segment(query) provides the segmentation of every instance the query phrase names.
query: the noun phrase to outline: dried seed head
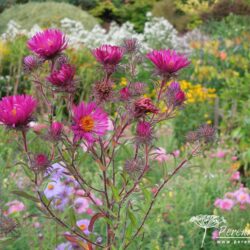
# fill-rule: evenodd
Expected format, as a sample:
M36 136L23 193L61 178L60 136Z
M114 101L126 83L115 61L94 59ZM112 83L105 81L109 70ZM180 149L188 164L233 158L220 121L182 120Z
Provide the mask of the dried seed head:
M212 142L215 138L215 132L216 132L215 128L207 124L205 124L203 125L199 128L197 132L200 138L204 140L205 144L206 143Z
M1 217L0 215L0 236L1 234L5 235L10 233L15 230L15 229L17 225L17 223L12 219L8 217L2 215Z
M99 104L105 102L111 101L114 95L113 88L113 83L111 82L97 82L94 86L93 90L93 94L95 101Z
M146 85L145 83L139 82L134 82L136 83L132 83L130 87L132 95L135 96L139 96L144 94L145 93Z
M142 158L137 158L139 159L135 159L127 160L124 166L124 169L127 174L133 179L135 179L139 177L142 172L144 168L144 162Z
M124 39L123 42L123 46L125 50L126 53L133 53L137 51L139 47L139 44L137 39L135 38L131 38L133 39Z
M189 131L186 136L186 141L192 143L193 143L198 140L199 140L199 136L197 132L198 131Z

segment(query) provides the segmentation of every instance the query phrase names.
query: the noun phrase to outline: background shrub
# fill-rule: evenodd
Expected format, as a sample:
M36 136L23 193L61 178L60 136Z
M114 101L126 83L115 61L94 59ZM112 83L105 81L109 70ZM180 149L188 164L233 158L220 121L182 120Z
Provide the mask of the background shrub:
M35 23L42 27L48 27L52 25L58 25L61 19L67 17L73 19L77 21L81 21L87 29L91 29L96 23L97 25L97 20L89 14L74 6L69 4L63 3L47 2L49 3L29 3L21 5L15 5L10 8L5 10L4 12L0 14L0 33L3 33L5 30L9 21L14 20L24 28L29 30Z

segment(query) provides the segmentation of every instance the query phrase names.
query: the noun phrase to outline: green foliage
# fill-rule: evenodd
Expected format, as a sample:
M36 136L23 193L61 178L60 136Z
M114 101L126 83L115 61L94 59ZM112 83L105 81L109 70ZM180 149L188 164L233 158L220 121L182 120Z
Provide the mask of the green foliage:
M105 22L110 22L117 19L117 9L114 4L110 1L101 1L103 2L99 2L99 4L93 9L90 12L92 15L101 19Z
M26 46L26 38L21 36L16 39L14 43L12 42L3 43L5 50L3 58L0 61L0 74L5 77L0 79L0 95L2 96L11 94L16 93L23 93L25 89L30 89L29 83L25 77L23 73L23 57L28 54L28 50Z
M4 12L0 14L0 33L4 32L6 28L9 21L14 20L24 28L29 30L35 23L42 27L48 27L52 25L58 25L60 22L60 20L66 17L74 20L82 22L87 29L91 29L97 22L92 16L76 7L69 4L63 3L47 2L45 3L29 3L21 5L16 5L10 8L5 10Z
M219 21L213 20L211 20L205 23L201 28L207 33L211 36L217 38L221 37L226 38L230 38L239 36L241 33L245 31L250 32L249 21L250 23L250 17L244 17L231 14L230 15L226 17Z
M201 13L202 18L205 19L215 19L220 20L229 15L230 14L240 15L245 16L249 16L250 14L250 4L248 0L219 0L207 11Z
M119 8L118 13L119 18L118 19L121 23L128 21L132 22L135 26L135 28L138 32L142 32L143 30L144 24L147 20L146 13L150 11L153 5L156 1L154 0L139 0L135 1L130 4L125 5L121 8Z
M182 11L177 8L175 2L176 1L168 0L161 0L163 1L156 2L153 7L152 11L153 15L157 16L161 16L167 19L170 23L174 25L174 26L177 30L182 32L187 30L187 26L188 24L192 19Z
M142 32L143 30L144 24L147 20L146 13L150 11L153 5L156 0L142 0L132 1L126 4L121 4L121 2L119 1L107 1L103 0L105 1L100 1L98 5L93 9L89 12L92 14L96 17L101 18L104 22L108 22L115 21L119 23L123 23L127 21L129 21L133 23L135 27L135 28L138 32Z

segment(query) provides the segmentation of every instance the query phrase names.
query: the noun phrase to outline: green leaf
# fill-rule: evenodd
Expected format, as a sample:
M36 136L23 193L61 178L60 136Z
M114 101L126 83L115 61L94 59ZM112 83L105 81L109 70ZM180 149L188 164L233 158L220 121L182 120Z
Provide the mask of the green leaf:
M145 200L148 204L151 200L151 195L152 193L150 191L143 187L141 187L141 189L144 195Z
M76 224L76 218L75 213L73 208L70 208L69 213L69 218L71 226L75 226Z
M32 201L37 202L39 202L39 199L23 191L15 190L13 191L12 192L12 193L25 198Z
M120 200L119 191L116 187L111 184L110 187L111 185L112 193L116 202L119 202Z
M127 240L131 238L133 232L133 228L134 228L132 224L129 224L125 230L126 230L125 236Z
M131 222L133 226L136 226L137 225L137 221L135 216L131 210L129 208L128 210L128 215Z

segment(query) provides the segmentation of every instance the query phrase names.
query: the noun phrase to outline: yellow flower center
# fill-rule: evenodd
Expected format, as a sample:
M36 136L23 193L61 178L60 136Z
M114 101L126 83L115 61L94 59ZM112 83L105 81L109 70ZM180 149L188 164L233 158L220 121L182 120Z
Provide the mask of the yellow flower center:
M80 127L86 132L92 131L94 127L94 121L92 117L88 115L80 119Z
M48 188L49 190L53 190L54 189L54 185L50 184L48 184Z
M61 199L57 199L59 200L56 200L56 205L58 205L58 206L62 204L62 200Z
M87 228L86 225L83 224L78 227L83 231Z
M242 201L246 200L247 196L246 194L241 194L239 197L241 201Z
M17 112L16 108L14 108L11 110L11 114L14 116L16 116Z

